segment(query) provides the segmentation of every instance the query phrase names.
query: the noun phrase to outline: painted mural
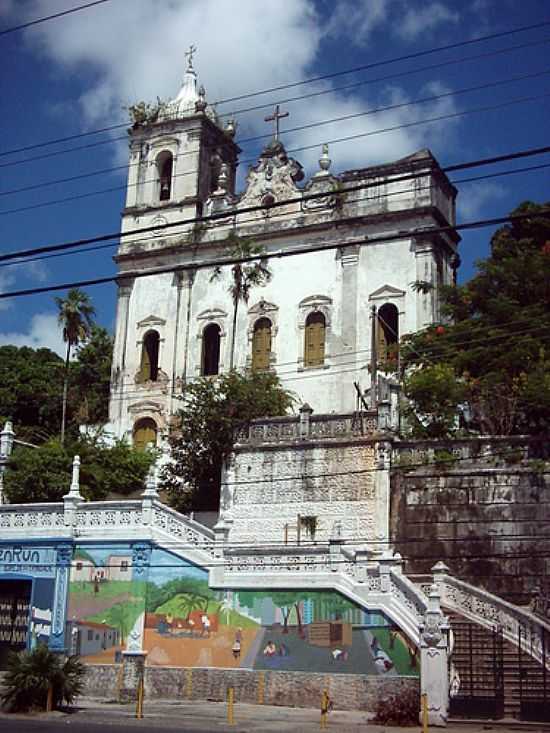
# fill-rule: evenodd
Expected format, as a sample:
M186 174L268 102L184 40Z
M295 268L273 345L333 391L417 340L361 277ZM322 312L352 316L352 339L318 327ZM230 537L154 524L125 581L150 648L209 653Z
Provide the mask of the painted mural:
M416 647L380 613L369 613L334 591L212 591L207 584L207 572L163 550L153 549L147 578L136 580L130 547L103 548L87 546L77 550L72 564L68 616L73 651L80 653L88 662L117 662L133 629L144 625L144 649L148 652L146 664L159 666L236 667L263 670L315 671L383 675L418 675L419 657Z

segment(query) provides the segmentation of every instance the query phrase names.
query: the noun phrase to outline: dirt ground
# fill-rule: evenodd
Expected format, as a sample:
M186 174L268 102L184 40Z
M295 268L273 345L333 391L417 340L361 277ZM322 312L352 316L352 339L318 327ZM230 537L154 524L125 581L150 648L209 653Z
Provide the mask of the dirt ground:
M246 655L260 629L248 628L242 629L241 654L236 660L231 649L235 641L235 628L221 625L216 633L212 633L209 637L199 635L175 637L160 634L154 629L145 629L144 648L148 650L147 664L157 666L181 666L220 667L227 668L240 666L242 660Z

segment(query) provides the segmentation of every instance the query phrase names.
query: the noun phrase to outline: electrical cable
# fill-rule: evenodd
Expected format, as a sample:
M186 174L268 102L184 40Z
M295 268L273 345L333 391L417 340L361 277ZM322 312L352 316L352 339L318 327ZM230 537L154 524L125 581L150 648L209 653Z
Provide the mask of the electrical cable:
M86 287L118 281L119 279L148 277L161 274L172 274L176 272L211 268L260 260L280 259L286 257L325 251L346 247L372 245L394 241L399 241L408 237L421 236L425 237L436 234L447 234L462 230L468 230L538 218L550 218L550 209L544 209L534 214L533 213L493 218L440 227L423 227L398 234L360 240L331 242L307 247L295 247L290 250L264 253L240 258L227 257L214 260L196 261L192 263L152 269L146 272L138 271L125 271L116 275L44 286L0 293L0 299L23 296L68 289L75 287ZM13 258L14 253L0 256L0 261Z
M547 38L483 53L468 57L453 59L417 69L401 72L376 79L357 82L353 84L334 88L329 91L338 91L362 84L374 83L380 81L386 81L422 71L427 71L457 64L465 60L476 60L549 42ZM51 145L59 144L87 136L108 132L128 126L128 122L122 122L117 124L67 136L7 150L0 152L0 157L28 151ZM507 35L550 25L550 21L538 25L522 27L503 33ZM273 104L272 102L230 113L233 116L238 114L250 112L265 108ZM284 104L306 98L310 98L307 95L301 95L290 99L279 100L278 104ZM467 41L466 45L472 42L480 42L501 36L497 34L486 37L481 37ZM333 75L338 76L350 73L355 73L358 68L337 72ZM377 65L391 64L396 60L390 60L383 62L378 62ZM290 83L290 87L297 86L301 83L306 84L311 82ZM220 101L213 104L222 104L233 100L229 99ZM247 96L253 96L266 93L261 91ZM315 92L310 96L316 96L322 92ZM434 49L426 51L426 53L433 53ZM229 116L222 113L221 117ZM323 78L330 78L329 74ZM456 43L450 46L455 47Z
M550 74L550 68L542 71L534 72L529 74L511 77L470 87L459 89L409 101L394 104L369 110L305 124L284 130L281 134L287 135L291 133L319 127L329 124L343 122L371 115L435 101L463 94L536 78ZM141 161L83 173L67 177L45 181L17 188L0 191L0 197L22 193L93 177L106 175L121 170L128 170L142 165ZM237 144L242 144L271 138L273 134L267 133L239 140ZM157 182L157 178L137 182L134 186ZM196 155L196 150L180 153L177 158L189 155ZM186 173L190 176L195 171Z
M207 222L227 218L229 211L199 217L195 216L164 224L157 224L133 229L123 233L119 231L111 233L59 244L41 246L31 249L1 254L0 262L34 255L46 252L57 251L118 238L123 236L128 244L139 240L127 240L134 234L158 233L176 226L191 224L203 224ZM478 159L445 167L439 169L444 173L451 171L494 164L500 162L543 154L550 152L550 146L544 146L514 152L488 158ZM230 212L234 215L240 216L244 214L259 211L274 211L290 204L301 204L308 201L326 197L327 193L323 191L318 193L307 193L301 192L300 196L279 200L269 205L261 204L246 207ZM422 170L417 172L394 176L386 182L393 184L405 181L409 181L429 175L431 171ZM348 186L345 190L346 195L356 192L379 186L379 181L372 181L353 186ZM410 170L412 164L405 162L400 165L395 165L396 169Z
M88 8L109 2L111 0L94 0L94 1L47 16L40 18L15 26L5 29L0 29L0 36L6 35L54 19L56 19Z

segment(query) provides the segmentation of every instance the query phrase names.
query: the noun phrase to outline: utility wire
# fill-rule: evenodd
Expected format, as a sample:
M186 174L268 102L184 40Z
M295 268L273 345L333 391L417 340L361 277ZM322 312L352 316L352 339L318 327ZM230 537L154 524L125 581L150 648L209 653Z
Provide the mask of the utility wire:
M417 99L376 108L362 112L346 115L324 120L319 120L284 130L280 135L287 135L292 133L350 120L404 108L448 98L475 91L479 91L504 85L541 77L550 74L550 68L540 71L518 76L510 77L492 82L433 95ZM87 172L67 177L45 181L17 188L0 191L0 197L16 194L94 177L107 175L122 170L128 170L141 166L141 161ZM239 140L238 145L271 138L273 134L267 133ZM157 177L137 182L133 186L156 182ZM196 151L189 151L179 154L178 158L190 155L196 155ZM183 175L192 175L196 171L189 171ZM247 163L252 161L242 161Z
M70 251L65 251L25 258L26 259L4 262L0 261L0 268L20 265L42 260L88 253L118 246L117 241L104 244L87 247ZM461 179L450 179L450 183L454 185L473 182L511 175L542 170L550 167L550 163L513 169ZM391 197L410 193L409 188L387 192L377 197L386 199ZM346 199L349 204L370 200L368 195ZM127 245L150 241L150 236L131 240ZM271 221L278 217L286 217L286 212L280 211L269 216ZM189 233L187 228L171 232L172 237ZM418 187L418 191L425 191L433 189L432 183ZM239 224L250 223L258 220L254 218L243 219L239 216Z
M483 53L461 58L457 58L431 65L388 75L383 77L361 81L328 90L316 91L310 95L306 94L287 99L279 100L279 104L285 104L318 95L347 89L364 84L386 81L433 69L439 69L444 66L452 66L463 61L477 60L505 53L548 42L547 38ZM67 136L7 150L0 152L0 157L25 152L39 148L62 143L93 135L128 127L128 121ZM222 117L239 115L272 106L272 102L267 103L226 114L219 115ZM504 32L504 36L550 25L550 21L541 24L521 27ZM498 37L502 34L494 34L490 36L483 36L464 42L464 45L481 42L493 38ZM339 76L370 68L370 64L362 68L356 68L335 72L333 76ZM381 62L376 62L376 67L396 62L396 58ZM425 55L447 47L440 47L440 49L429 49L420 55ZM248 94L246 98L267 92L261 91ZM291 83L288 88L311 82L306 82ZM218 104L234 101L233 99L219 100ZM458 43L447 48L453 48L462 44ZM330 74L322 78L330 78ZM285 89L284 85L279 89Z
M0 293L0 299L69 289L75 287L87 287L116 281L121 278L139 278L182 271L205 269L261 260L275 259L354 246L371 245L393 241L398 241L408 237L421 236L425 237L436 234L448 234L461 230L468 230L538 218L550 218L550 209L544 209L534 214L524 214L473 221L455 225L449 225L441 227L424 227L395 235L388 235L359 240L333 242L326 244L302 247L295 247L289 250L250 256L237 259L232 257L225 257L214 260L196 261L192 263L153 269L146 272L140 271L126 271L117 275L70 282L53 285ZM8 259L9 255L3 255L0 259Z
M31 256L42 253L69 249L99 242L103 242L123 236L127 244L133 243L139 240L128 240L132 235L163 231L178 226L192 224L200 224L225 218L229 215L240 216L249 213L264 210L274 211L290 204L297 204L326 197L326 191L317 193L303 193L299 196L276 201L268 207L263 204L255 205L200 217L191 217L174 222L137 228L124 233L116 232L59 244L45 245L30 249L1 254L0 262ZM444 173L452 171L484 166L506 161L543 154L550 152L550 146L526 149L488 158L478 159L441 168ZM424 177L431 172L425 170L412 173L406 173L402 175L395 175L385 182L393 184L405 181L410 181L420 177ZM379 186L379 182L368 182L353 186L349 186L344 191L348 194ZM403 170L410 169L411 164L406 162L401 165Z
M44 22L62 17L88 8L109 2L111 0L93 0L95 1L47 16L40 18L15 26L6 29L0 30L0 36L6 35Z
M321 141L317 143L293 148L286 151L288 153L295 153L317 148L324 143L338 144L376 135L392 132L403 129L460 117L481 112L493 111L526 102L539 101L550 96L550 91L539 95L518 98L497 104L446 114L413 122L398 125L334 139ZM16 208L0 211L0 216L8 215L68 202L115 191L128 190L128 184L90 192ZM183 172L172 177L174 178L191 174L195 172ZM241 164L258 162L256 159L241 161Z

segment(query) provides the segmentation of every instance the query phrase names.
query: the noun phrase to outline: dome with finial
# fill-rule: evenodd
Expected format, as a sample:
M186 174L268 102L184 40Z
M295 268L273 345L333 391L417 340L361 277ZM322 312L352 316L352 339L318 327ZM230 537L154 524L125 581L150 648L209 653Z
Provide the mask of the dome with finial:
M206 93L203 85L198 86L198 81L197 74L193 66L193 56L196 51L196 47L191 45L189 49L185 54L187 58L187 66L180 91L174 99L168 102L160 116L160 119L179 119L199 113L205 113L214 123L219 124L217 115L213 106L209 105L206 101Z

